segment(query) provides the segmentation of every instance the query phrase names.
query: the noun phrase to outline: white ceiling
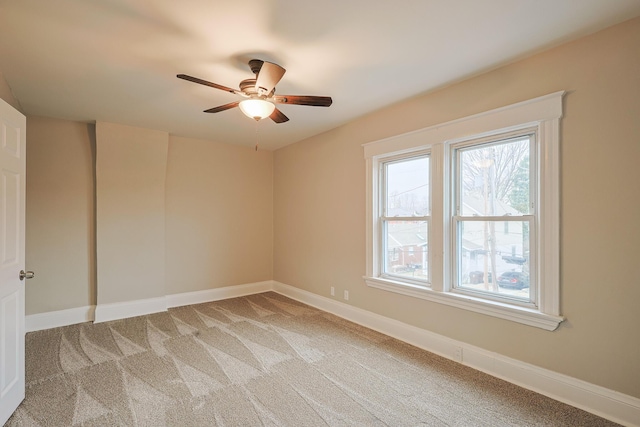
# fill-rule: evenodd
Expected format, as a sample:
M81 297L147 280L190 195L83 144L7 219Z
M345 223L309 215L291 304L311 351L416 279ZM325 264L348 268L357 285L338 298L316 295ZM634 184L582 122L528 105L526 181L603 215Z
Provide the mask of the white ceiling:
M640 15L640 0L184 0L0 0L0 70L26 114L89 122L104 121L166 131L179 135L253 147L256 140L256 124L237 109L206 115L203 110L237 100L232 94L175 78L181 72L233 88L242 80L253 76L245 62L253 57L278 63L288 70L276 89L278 94L331 96L334 104L330 108L289 105L278 106L291 120L279 125L267 119L257 124L262 149L276 149L330 129L385 106L474 75Z

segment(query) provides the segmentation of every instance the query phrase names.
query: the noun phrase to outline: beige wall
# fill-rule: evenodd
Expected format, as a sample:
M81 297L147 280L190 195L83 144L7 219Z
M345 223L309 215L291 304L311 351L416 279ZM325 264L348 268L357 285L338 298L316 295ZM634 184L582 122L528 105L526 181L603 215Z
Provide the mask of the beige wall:
M85 306L95 304L95 255L93 156L95 152L95 125L30 116L27 120L26 241L26 267L36 272L35 278L26 282L26 315Z
M279 150L274 153L274 279L328 297L330 286L335 286L339 296L344 288L350 290L350 304L504 355L640 398L640 309L640 273L637 267L640 238L640 125L640 19L635 19L585 38L426 95L420 96L360 119L335 130ZM365 164L361 144L561 90L567 90L561 134L561 308L567 319L555 333L430 302L367 287L361 278L365 272Z
M268 280L272 279L273 244L273 213L272 152L261 151L208 141L171 136L167 172L166 205L166 269L167 293L172 294Z
M102 207L98 233L102 234L101 268L96 268L95 181L96 125L31 116L27 119L27 265L37 273L26 289L26 311L28 315L105 303L146 298L272 279L273 239L273 153L212 142L170 136L166 133L100 122L101 138L101 163L98 203ZM164 139L157 150L151 146L156 138ZM96 285L98 271L102 280Z
M169 135L165 132L138 128L109 123L97 122L96 127L96 209L97 299L98 305L103 304L165 296L165 186Z

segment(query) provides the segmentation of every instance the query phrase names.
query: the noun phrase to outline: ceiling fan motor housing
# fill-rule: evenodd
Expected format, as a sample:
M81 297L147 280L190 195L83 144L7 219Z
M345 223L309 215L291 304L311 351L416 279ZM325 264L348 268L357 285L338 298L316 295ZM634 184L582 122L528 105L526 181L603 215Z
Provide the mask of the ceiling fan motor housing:
M255 87L256 81L255 77L254 79L246 79L241 81L239 85L240 90L245 94L249 96L253 95L257 95L257 91Z
M252 72L257 75L261 69L264 62L264 61L257 59L251 59L248 63Z

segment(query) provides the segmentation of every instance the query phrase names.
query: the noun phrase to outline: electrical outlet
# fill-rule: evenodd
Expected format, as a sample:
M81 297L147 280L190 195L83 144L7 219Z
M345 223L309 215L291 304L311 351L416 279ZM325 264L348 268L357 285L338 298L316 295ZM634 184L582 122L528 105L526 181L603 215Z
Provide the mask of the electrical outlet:
M331 286L330 291L331 296L335 296L335 287Z
M454 350L454 360L458 362L463 362L463 348L461 347L455 347Z
M344 300L349 300L349 292L348 290L344 290Z

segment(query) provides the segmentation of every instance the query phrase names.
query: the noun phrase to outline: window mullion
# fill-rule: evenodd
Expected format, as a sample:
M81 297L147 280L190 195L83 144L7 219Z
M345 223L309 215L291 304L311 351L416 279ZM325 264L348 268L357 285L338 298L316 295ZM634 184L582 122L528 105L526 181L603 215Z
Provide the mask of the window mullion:
M448 168L446 166L448 154L444 144L437 144L432 147L432 155L431 180L432 184L431 201L430 245L429 258L431 284L431 288L436 291L444 291L448 289L448 276L447 272L448 262L448 257L444 256L448 246L445 244L447 233L448 222L448 217L445 211L448 201L447 181L446 177Z

